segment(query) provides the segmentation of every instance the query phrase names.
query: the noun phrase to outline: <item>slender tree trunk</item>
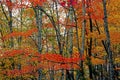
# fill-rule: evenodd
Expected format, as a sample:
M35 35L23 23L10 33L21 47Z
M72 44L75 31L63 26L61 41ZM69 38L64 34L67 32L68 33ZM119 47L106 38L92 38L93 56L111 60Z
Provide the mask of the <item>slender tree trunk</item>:
M80 54L81 52L79 40L78 29L77 16L73 7L73 11L75 23L76 36L76 40L77 44L76 42L78 51ZM80 78L81 74L81 72L79 70L76 72L77 74L75 78L77 80Z
M80 57L82 58L84 54L85 46L85 31L86 23L86 19L83 19L82 25L82 29L81 33L82 31L82 36L81 49ZM83 80L85 79L84 74L83 61L81 59L80 65L81 69L80 73L81 71L81 77L79 77ZM85 3L85 0L82 0L82 16L84 16L85 18L86 14Z
M42 51L42 11L40 10L40 6L36 6L38 7L34 8L35 13L36 17L35 15L36 19L36 22L38 30L38 37L36 38L38 38L37 42L38 46L38 51L41 55ZM42 74L42 69L38 69L38 80L42 80L43 75Z
M89 75L90 79L93 79L92 72L92 67L91 58L90 60L92 53L92 38L90 38L89 42L89 46L88 50L89 60L88 59L89 63L88 65L89 69ZM91 18L89 19L90 25L90 32L92 32L92 19Z
M104 14L104 28L106 36L106 42L108 54L109 68L109 80L114 80L114 73L113 64L112 53L110 40L110 36L108 26L107 13L106 4L106 0L103 0L103 4Z
M14 32L13 31L13 23L12 16L13 18L12 14L12 10L11 6L8 6L9 16L10 20L8 20L9 30L10 28L10 33ZM10 41L10 48L13 48L14 46L13 36L12 38L11 36ZM14 59L12 64L11 62L12 70L15 69ZM11 80L12 80L16 79L12 77ZM10 2L11 4L12 2L13 1L9 0Z
M22 31L23 21L22 23L23 19L22 17L23 13L23 8L21 8L20 11L20 22L21 20L20 25L21 33ZM18 38L18 45L21 47L22 36L21 36L19 37ZM22 4L22 0L20 0L21 5Z
M86 23L86 19L83 19L82 26L82 32L81 30L82 34L82 38L81 51L81 57L84 53L85 41L85 31ZM86 16L85 3L85 2L86 1L82 0L82 13L84 17Z
M23 9L21 7L20 12L20 22L21 20L20 25L21 29L20 27L21 31L22 33L22 27L23 21L22 23L23 17L22 19ZM20 46L21 48L22 36L21 36L19 37L18 38L18 46ZM21 70L21 63L18 63L17 67L18 65L18 70ZM15 79L19 80L17 79L22 79L22 75L21 75ZM22 0L20 0L21 5L22 4Z
M42 50L42 13L38 8L38 50L41 54Z
M81 47L80 54L80 58L82 58L84 54L85 46L85 33L86 23L86 19L84 17L82 23L82 30L81 31L82 35L81 33L82 38ZM85 80L84 73L83 60L81 60L79 64L81 69L81 70L77 72L76 80L80 80L78 79L82 80ZM85 0L82 0L82 16L85 17L86 13L85 4Z
M69 52L70 56L70 58L73 53L73 29L71 25L71 28L70 28L68 33L69 37L68 43L69 41L69 46L68 49L69 47ZM70 70L66 70L66 77L67 79L65 80L74 80L74 75L72 70L68 71ZM73 23L73 7L74 6L70 5L70 10L69 15L71 23ZM72 64L71 65L72 67Z
M12 25L13 20L12 19L12 9L10 8L9 7L8 5L9 17L10 19L8 23L10 31L11 34L13 32ZM11 48L15 46L14 45L13 37L11 37L10 42L10 46ZM10 0L11 4L13 2ZM11 6L10 5L10 7L11 7Z
M107 72L107 68L108 62L107 64L108 59L107 61L107 56L104 57L106 64L103 65L103 70L105 74ZM107 47L104 40L100 41L102 42L104 48L107 53L108 54L109 54L107 50ZM101 34L99 28L97 21L95 21L97 32L98 30L99 36ZM109 79L107 77L107 76L104 76L105 80Z
M88 59L89 65L88 63L89 71L89 78L92 79L93 79L92 72L92 64L91 60L92 50L92 39L93 41L92 36L88 42L89 46L88 44L89 48L88 46ZM91 32L93 32L93 28L91 16L91 15L90 11L88 14L89 18L90 31ZM87 0L87 7L89 8L91 5L91 0Z
M73 30L72 26L69 30L69 34L68 32L69 36L69 52L71 56L73 52ZM70 13L69 18L70 16L71 23L73 23L73 17L72 13L73 15L72 7L71 5L70 9Z

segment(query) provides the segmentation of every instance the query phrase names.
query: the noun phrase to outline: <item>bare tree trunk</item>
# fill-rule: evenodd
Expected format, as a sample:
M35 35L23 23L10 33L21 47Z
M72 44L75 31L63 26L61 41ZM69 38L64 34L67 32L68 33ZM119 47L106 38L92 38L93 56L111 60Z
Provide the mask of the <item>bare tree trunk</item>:
M113 64L112 53L110 40L110 36L108 26L107 13L106 4L106 0L103 0L103 4L104 14L104 28L106 35L106 42L108 54L109 68L109 80L114 80L114 73Z
M36 20L36 22L38 30L38 37L36 38L38 38L37 42L38 46L38 51L41 55L42 51L42 11L40 10L40 6L38 6L34 8ZM43 75L42 74L42 69L38 69L38 73L39 77L38 75L38 80L42 80Z
M41 54L42 50L42 13L38 8L38 27L37 25L38 29L38 50Z
M22 23L23 19L22 17L23 13L23 8L21 8L20 11L20 28L22 33L22 31L23 21ZM21 46L22 36L21 36L19 37L18 38L18 45ZM20 0L21 5L22 4L22 0Z
M93 79L92 72L92 67L91 58L90 60L92 53L92 38L90 38L89 43L88 51L89 61L88 59L89 63L88 65L89 69L89 75L90 79ZM92 32L92 19L90 17L89 21L90 23L90 32Z
M87 40L89 45L87 46L89 46L88 49L88 59L89 65L88 63L89 71L89 78L92 79L93 79L92 70L92 64L91 60L92 50L92 40L93 40L91 36L90 40ZM89 19L90 32L93 32L93 28L91 16L91 13L90 12L88 13ZM91 4L91 0L87 0L87 7L88 9L91 5L90 2ZM89 3L89 4L88 5L88 3Z
M82 36L81 49L80 57L82 58L84 54L85 46L85 31L86 23L86 19L83 19L82 25L82 29L81 33L82 31ZM81 77L79 77L83 80L85 79L84 74L83 62L82 59L80 63L81 71ZM85 4L85 0L82 0L82 15L85 16L86 14Z
M10 7L12 6L8 6L9 15L10 21L9 19L8 26L9 24L10 33L14 32L13 31L12 26L13 19L12 21L12 9L9 8ZM15 46L14 45L13 37L11 37L10 42L10 46L11 48ZM11 4L13 2L10 0Z
M9 11L10 20L9 23L10 33L14 32L13 31L12 26L12 11ZM10 43L10 47L13 47L14 46L13 37L11 37Z
M107 70L108 72L107 67L108 63L107 62L107 56L104 57L106 64L103 65L104 69L103 67L103 70L106 74ZM104 48L108 55L107 47L104 40L100 41L102 42ZM95 21L97 32L98 30L99 36L101 34L99 28L97 21ZM105 80L108 79L107 76L104 76Z
M70 56L70 58L73 52L73 29L71 25L71 28L70 28L68 33L69 39L68 38L69 46L68 49L69 47L69 52ZM72 70L66 70L66 77L67 79L65 80L74 80L74 75ZM73 7L74 6L70 5L70 9L69 16L71 23L73 23ZM71 65L72 67L72 64Z
M82 40L81 44L80 57L81 59L83 57L85 48L85 33L86 23L86 19L84 17L82 23L82 30L81 31L82 35L81 33ZM81 69L79 69L81 70L77 72L76 80L80 80L78 79L83 80L85 80L84 73L83 60L81 60L79 64ZM82 0L82 16L85 17L86 13L86 7L85 9L86 4L85 6L85 0Z

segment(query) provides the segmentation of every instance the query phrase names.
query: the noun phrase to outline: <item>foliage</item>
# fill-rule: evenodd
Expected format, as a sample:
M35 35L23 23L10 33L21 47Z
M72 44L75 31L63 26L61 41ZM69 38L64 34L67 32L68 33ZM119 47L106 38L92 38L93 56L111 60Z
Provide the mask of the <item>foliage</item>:
M107 40L105 40L109 37L105 34L105 27L103 26L105 17L104 12L103 5L103 0L2 0L0 3L1 4L0 9L0 18L1 16L0 23L0 79L2 80L21 79L19 80L30 79L38 79L41 75L43 80L61 80L62 78L72 80L80 80L78 79L84 80L84 78L93 80L104 79L108 80L110 76L109 72L110 62L108 48L112 49L112 59L114 64L113 67L116 74L114 74L116 80L119 78L120 62L119 55L120 57L120 31L119 24L120 26L119 19L119 0L116 1L112 0L107 0L108 25L110 36L111 47L107 44ZM41 70L41 73L38 71ZM85 41L85 46L84 44Z

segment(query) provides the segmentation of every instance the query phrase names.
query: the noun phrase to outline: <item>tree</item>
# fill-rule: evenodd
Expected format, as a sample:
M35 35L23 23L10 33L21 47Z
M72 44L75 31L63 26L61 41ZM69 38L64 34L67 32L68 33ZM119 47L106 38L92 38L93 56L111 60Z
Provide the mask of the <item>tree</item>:
M103 0L45 0L22 0L6 1L2 0L0 4L1 4L0 11L1 11L0 16L1 17L0 22L0 37L1 41L0 52L0 77L2 80L7 79L18 79L22 80L27 79L43 80L41 79L50 80L76 80L83 79L81 80L88 79L97 80L102 79L100 80L106 79L104 80L111 79L109 80L119 79L119 72L116 70L119 70L119 57L120 47L119 42L120 44L119 35L119 22L117 22L116 16L113 16L113 13L111 10L118 10L119 10L119 6L117 3L117 7L111 7L111 5L115 5L115 1L111 0L106 4L107 1ZM14 46L10 45L13 41ZM114 15L118 12L115 11ZM17 12L16 14L13 12Z
M106 0L103 0L103 4L104 14L104 28L106 35L106 42L108 54L109 62L109 69L110 73L109 71L110 80L114 80L114 75L113 77L114 72L113 68L114 70L113 65L113 61L112 57L113 59L112 54L113 54L111 50L111 45L110 38L110 34L108 28L108 24L107 15L106 4Z

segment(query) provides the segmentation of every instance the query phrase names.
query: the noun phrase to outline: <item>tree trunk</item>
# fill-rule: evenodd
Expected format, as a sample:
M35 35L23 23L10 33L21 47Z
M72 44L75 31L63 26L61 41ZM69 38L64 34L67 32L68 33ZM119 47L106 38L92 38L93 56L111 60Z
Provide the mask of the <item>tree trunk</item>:
M91 58L90 60L92 53L92 38L90 38L89 43L88 52L89 60L88 58L89 64L88 63L89 71L89 75L90 79L93 79L92 72L92 67ZM93 19L89 18L90 26L90 32L92 32L92 20Z
M85 31L86 23L86 19L83 19L82 25L82 29L81 33L82 31L82 36L81 49L80 57L82 58L84 54L85 44ZM81 59L80 63L81 71L80 69L81 74L80 79L84 80L85 79L84 74L83 61ZM85 18L86 13L85 4L85 0L82 0L82 16L84 16Z
M12 21L12 9L11 8L10 9L8 5L9 17L10 19L9 22L8 21L9 29L10 29L10 33L12 33L13 32L13 29L12 29L12 23L13 21ZM12 47L14 47L14 41L13 41L13 37L11 37L11 39L10 39L10 47L12 48ZM10 0L11 3L13 2ZM10 6L11 7L11 6Z
M38 37L36 38L38 38L37 42L38 46L38 51L41 55L42 51L42 12L39 8L41 7L37 6L38 7L34 8L35 13L36 17L35 15L36 19L36 22L38 30ZM43 75L42 74L42 69L38 69L38 73L39 77L38 75L38 80L42 80Z
M73 53L73 27L71 25L71 29L70 27L68 34L69 38L68 41L69 39L68 43L69 41L69 50L70 58ZM68 17L69 16L71 24L74 22L74 17L73 19L74 14L74 10L72 5L71 4L72 4L72 0L70 0L70 7L69 10L70 8L68 15L69 13ZM67 79L65 80L74 80L74 75L72 70L66 70L66 77ZM72 63L71 66L73 65Z
M104 14L104 28L106 35L106 42L108 54L109 68L109 80L114 80L114 74L113 63L112 54L110 40L110 36L108 26L107 13L106 4L106 0L103 0L103 4Z
M92 40L93 40L91 36L90 41L89 39L87 43L89 44L88 47L89 45L88 50L88 59L89 65L88 63L89 71L89 78L92 79L93 79L92 70L92 64L91 60L92 50ZM90 30L91 34L93 32L93 28L91 16L91 15L90 11L88 14L89 18L89 22ZM87 0L87 6L88 8L91 7L91 0ZM87 33L86 33L87 35L89 34ZM89 3L89 4L88 5L88 3Z

